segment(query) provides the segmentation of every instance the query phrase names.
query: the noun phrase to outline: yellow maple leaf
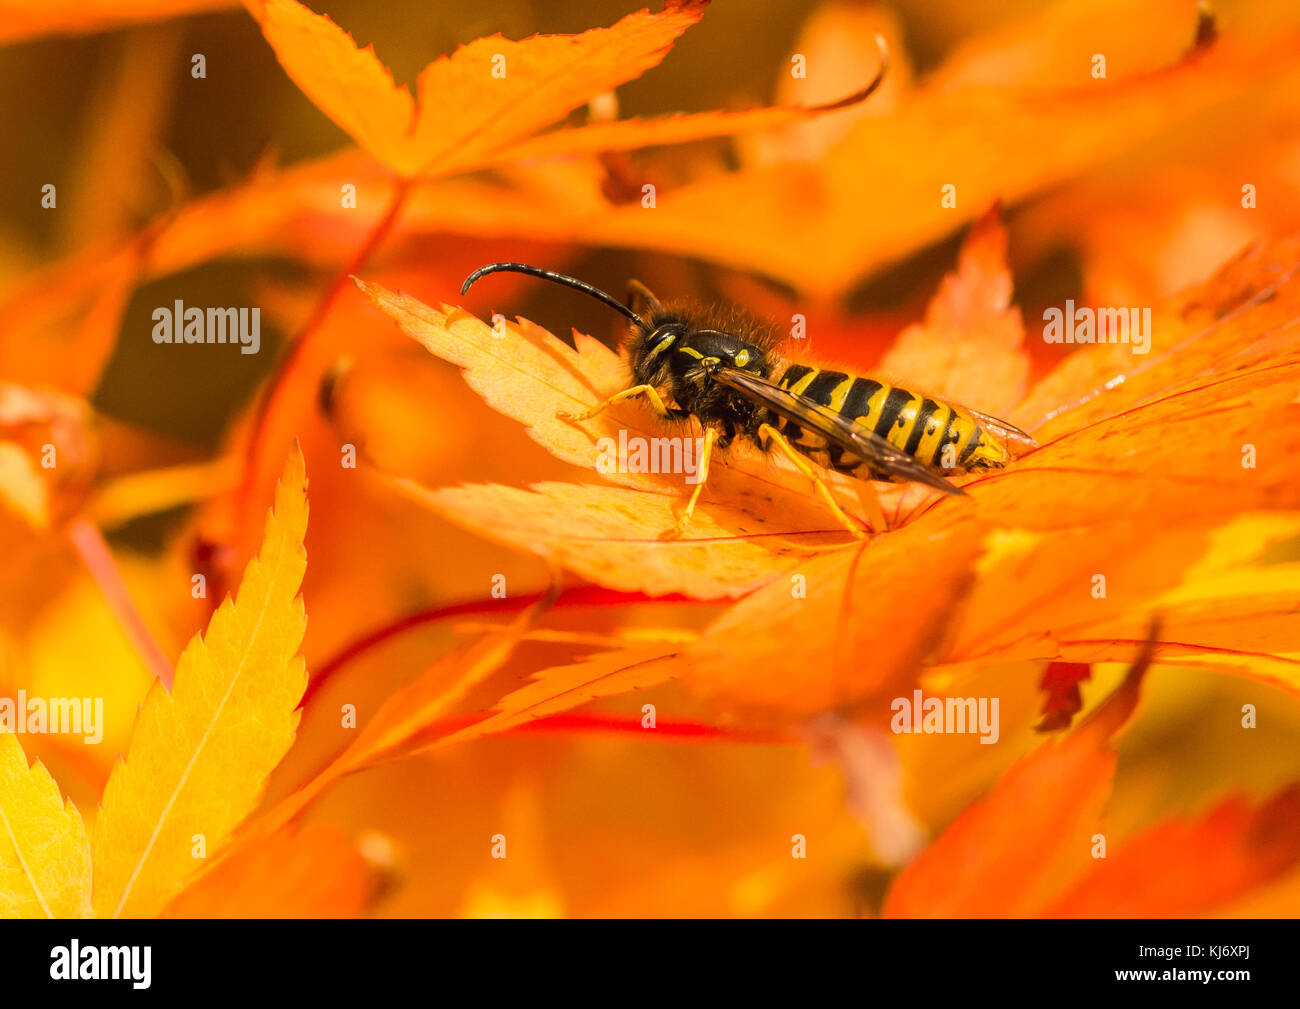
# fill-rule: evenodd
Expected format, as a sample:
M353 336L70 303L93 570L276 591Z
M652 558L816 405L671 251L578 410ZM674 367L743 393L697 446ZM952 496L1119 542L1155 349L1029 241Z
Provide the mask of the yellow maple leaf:
M39 760L29 768L23 749L12 734L0 730L0 918L65 918L86 917L90 908L91 869L90 850L81 816L71 802L64 803L57 784Z
M205 856L213 853L259 801L267 778L293 742L299 719L298 705L306 685L305 667L297 654L307 622L298 591L307 565L303 544L307 521L306 480L302 453L295 448L286 465L267 524L261 551L249 564L233 601L228 597L212 617L205 635L195 635L180 658L172 694L156 682L142 705L126 760L115 768L107 784L94 835L94 910L101 917L156 915Z

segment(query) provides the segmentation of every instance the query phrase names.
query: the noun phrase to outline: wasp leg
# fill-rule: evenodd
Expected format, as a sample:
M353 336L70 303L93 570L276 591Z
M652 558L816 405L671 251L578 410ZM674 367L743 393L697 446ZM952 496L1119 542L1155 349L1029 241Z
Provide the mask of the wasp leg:
M706 427L696 474L696 485L684 510L673 528L665 531L660 538L665 540L678 538L683 535L690 521L708 477L710 459L718 431L712 427Z
M611 406L623 400L642 395L649 399L653 408L661 415L667 415L671 413L664 403L658 392L652 385L640 385L622 391L608 398L589 410L579 414L572 414L562 411L557 413L557 417L570 420L583 421L593 418Z
M813 482L815 490L827 505L841 524L857 538L864 539L868 536L857 523L847 515L835 500L824 480L809 461L801 455L775 427L765 423L760 426L758 433L760 439L770 440L799 470Z

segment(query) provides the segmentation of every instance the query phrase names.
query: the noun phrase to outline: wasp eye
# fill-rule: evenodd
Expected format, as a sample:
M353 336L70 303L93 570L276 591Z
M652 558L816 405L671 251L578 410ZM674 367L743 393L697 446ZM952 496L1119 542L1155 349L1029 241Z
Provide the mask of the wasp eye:
M750 352L746 349L742 349L735 355L734 360L736 365L743 368L749 363L750 357Z

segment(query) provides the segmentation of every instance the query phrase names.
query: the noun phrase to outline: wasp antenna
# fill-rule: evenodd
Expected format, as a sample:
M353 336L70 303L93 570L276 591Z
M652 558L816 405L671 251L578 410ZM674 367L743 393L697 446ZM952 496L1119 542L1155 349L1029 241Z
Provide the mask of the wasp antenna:
M652 328L640 316L605 292L588 283L560 273L527 264L512 262L499 262L480 267L471 273L462 284L461 295L466 294L471 286L483 276L497 272L514 272L536 277L569 287L587 294L619 312L644 332L649 333Z

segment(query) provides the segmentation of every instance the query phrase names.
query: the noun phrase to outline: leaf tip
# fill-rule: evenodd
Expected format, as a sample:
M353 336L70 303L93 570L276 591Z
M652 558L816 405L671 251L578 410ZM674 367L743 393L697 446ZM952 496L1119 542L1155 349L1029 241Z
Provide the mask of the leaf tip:
M277 511L282 511L285 503L282 496L286 494L293 495L295 499L305 499L308 483L305 460L299 439L295 436L292 447L288 454L282 474L278 482L275 507Z

